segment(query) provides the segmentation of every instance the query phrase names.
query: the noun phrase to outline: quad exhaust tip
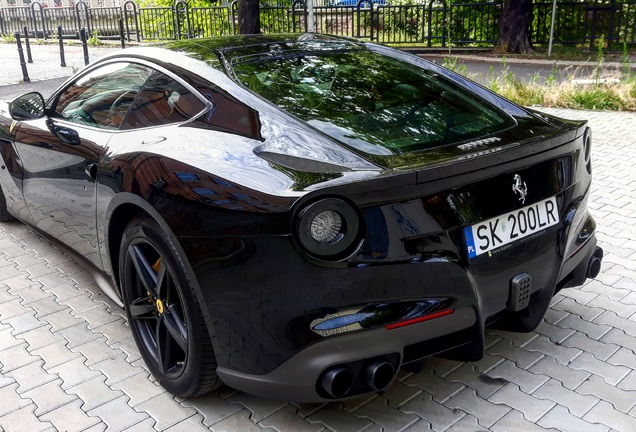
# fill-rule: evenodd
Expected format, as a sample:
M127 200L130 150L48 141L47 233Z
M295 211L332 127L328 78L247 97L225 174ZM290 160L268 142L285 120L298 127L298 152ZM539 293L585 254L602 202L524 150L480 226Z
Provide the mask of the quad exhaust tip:
M587 271L587 277L593 279L597 277L600 272L603 256L603 249L597 246L589 261Z
M327 370L323 375L319 382L320 387L331 397L338 399L346 397L350 395L359 394L374 391L382 391L391 383L395 375L395 367L389 362L383 359L378 359L365 364L361 369L357 369L353 364L335 366ZM353 373L354 368L359 372Z
M386 388L392 382L395 372L394 367L386 361L379 360L365 367L362 371L362 382L374 391L380 391Z
M350 391L353 384L353 373L349 368L338 366L330 369L324 374L321 380L321 386L329 395L335 398L342 398Z

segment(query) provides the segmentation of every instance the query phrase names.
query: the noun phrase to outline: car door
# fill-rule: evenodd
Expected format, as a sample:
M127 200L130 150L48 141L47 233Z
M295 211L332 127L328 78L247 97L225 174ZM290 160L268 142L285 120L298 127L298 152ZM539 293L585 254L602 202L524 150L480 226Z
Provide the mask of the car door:
M22 122L16 134L15 143L23 165L23 196L35 224L40 229L75 250L101 268L96 222L96 184L99 162L107 150L108 144L114 132L118 130L135 96L153 70L145 65L119 61L106 64L89 70L56 94L49 102L44 118Z

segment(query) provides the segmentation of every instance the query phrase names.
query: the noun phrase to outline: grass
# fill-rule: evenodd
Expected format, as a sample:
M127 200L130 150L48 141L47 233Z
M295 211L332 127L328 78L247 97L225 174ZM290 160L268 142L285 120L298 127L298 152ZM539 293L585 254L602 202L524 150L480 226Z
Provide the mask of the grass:
M603 64L605 59L601 42L596 53L596 66L591 76L585 80L575 79L576 73L572 73L569 78L561 82L557 81L557 68L553 67L552 72L544 79L536 75L528 81L523 81L516 78L507 65L506 58L502 59L503 64L500 72L494 73L493 67L485 86L520 105L569 108L576 109L605 110L636 111L636 74L631 70L630 57L626 47L624 47L620 70L604 68ZM470 78L472 77L459 62L451 57L444 62L444 66Z

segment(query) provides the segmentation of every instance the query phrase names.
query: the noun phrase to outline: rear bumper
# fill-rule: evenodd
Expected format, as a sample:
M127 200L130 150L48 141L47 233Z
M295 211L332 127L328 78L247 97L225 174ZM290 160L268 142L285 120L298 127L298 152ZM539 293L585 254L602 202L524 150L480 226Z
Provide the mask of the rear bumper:
M437 319L392 330L380 328L348 334L322 341L305 348L268 374L258 375L244 373L221 366L216 370L224 383L234 388L243 390L264 397L305 402L323 402L333 400L321 391L319 383L322 373L331 368L339 366L350 368L354 371L354 381L352 386L356 394L366 393L373 390L359 391L354 389L365 390L360 378L360 371L364 366L380 358L399 359L396 369L403 363L405 349L422 350L432 349L429 355L468 343L472 340L474 327L478 327L477 318L474 308L467 307L455 310L452 315L444 316ZM427 347L417 347L424 341L430 341L431 345ZM436 339L444 337L445 342Z

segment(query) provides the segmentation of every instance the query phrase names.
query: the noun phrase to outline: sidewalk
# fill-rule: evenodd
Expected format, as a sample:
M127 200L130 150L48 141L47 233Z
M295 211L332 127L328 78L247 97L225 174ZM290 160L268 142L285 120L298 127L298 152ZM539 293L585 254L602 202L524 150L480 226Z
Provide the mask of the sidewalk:
M82 46L66 44L64 48L66 67L61 67L61 58L58 44L37 44L32 39L30 46L33 62L26 64L29 77L31 81L41 81L56 78L68 78L84 66L84 56ZM0 77L0 86L19 83L23 81L23 77L16 44L0 43L0 55L3 65ZM89 58L91 62L108 53L117 50L119 46L108 45L103 47L96 47L88 46ZM26 47L23 39L22 44L25 62L27 58Z

